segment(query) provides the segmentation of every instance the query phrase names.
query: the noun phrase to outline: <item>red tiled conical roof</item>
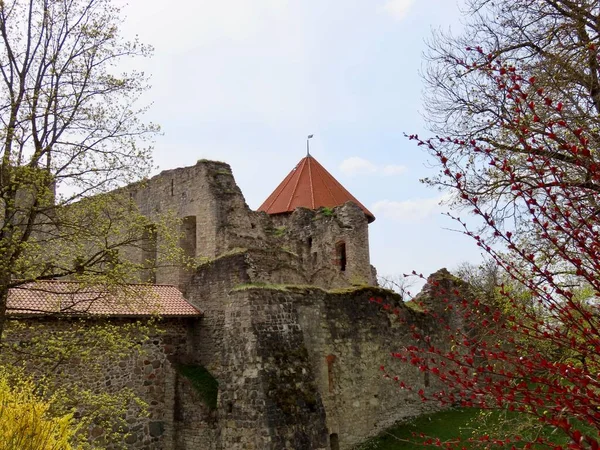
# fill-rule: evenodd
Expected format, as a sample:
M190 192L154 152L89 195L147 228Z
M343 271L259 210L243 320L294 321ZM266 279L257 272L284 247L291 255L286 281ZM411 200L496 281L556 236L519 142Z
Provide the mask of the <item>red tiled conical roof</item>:
M364 211L368 219L369 223L375 220L374 215L352 195L312 156L307 156L301 160L260 207L258 210L273 214L277 214L291 212L300 207L315 209L323 207L334 207L342 205L348 201L352 201Z

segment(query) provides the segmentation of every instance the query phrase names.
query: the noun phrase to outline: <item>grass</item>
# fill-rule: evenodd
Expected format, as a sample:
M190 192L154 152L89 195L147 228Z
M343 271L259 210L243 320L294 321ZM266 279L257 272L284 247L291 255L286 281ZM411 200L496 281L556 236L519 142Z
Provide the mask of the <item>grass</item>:
M179 365L177 368L178 372L189 380L194 388L200 395L206 405L213 410L217 408L218 382L207 369L202 366L196 365Z
M512 430L512 424L520 424L524 417L519 417L518 413L511 413L507 415L501 412L488 413L487 419L480 415L481 410L474 408L465 408L461 409L455 409L417 417L407 422L399 424L389 429L375 438L368 441L359 447L360 450L404 450L420 448L425 448L422 443L427 438L439 439L441 442L456 441L459 437L463 443L455 448L486 448L480 444L476 446L464 441L473 436L473 431L485 423L486 429L490 430L492 434L502 424ZM556 433L552 427L544 427L539 434L557 444L566 444L567 440L561 433ZM510 449L512 444L504 446L493 445L488 448L496 449ZM549 448L545 446L539 447L534 446L531 448ZM516 445L515 448L523 448L523 445ZM479 435L484 434L480 427ZM500 422L500 417L507 422ZM514 429L517 433L518 425Z
M465 437L471 433L466 430L469 423L477 416L479 411L476 409L460 409L446 411L424 416L420 416L409 421L395 426L377 437L360 446L360 450L394 450L415 449L423 439L418 436L421 434L428 436L438 438L443 441L456 439L458 436Z
M319 211L321 212L323 216L328 217L332 217L334 214L334 212L332 208L326 207L321 207Z

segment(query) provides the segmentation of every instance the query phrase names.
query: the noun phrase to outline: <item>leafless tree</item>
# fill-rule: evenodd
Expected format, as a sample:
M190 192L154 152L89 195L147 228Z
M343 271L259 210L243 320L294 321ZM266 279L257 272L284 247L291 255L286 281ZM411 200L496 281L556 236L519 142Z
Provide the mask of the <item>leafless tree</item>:
M463 181L466 193L488 204L487 212L499 222L509 219L508 226L525 235L531 230L521 219L527 207L516 198L510 181L499 168L486 164L485 151L493 152L496 160L517 168L525 165L530 156L543 156L556 166L567 169L570 175L563 180L573 186L585 187L586 192L600 192L600 182L592 176L594 164L600 163L597 152L590 154L586 165L582 165L566 146L569 140L553 127L551 117L538 117L532 113L529 120L522 121L518 134L502 125L518 115L506 89L500 89L481 68L491 62L509 70L518 65L520 74L536 81L530 84L540 91L560 110L561 117L571 131L581 127L591 131L589 147L600 148L600 3L594 0L465 0L465 29L460 36L438 30L430 40L425 71L425 113L433 132L447 138L443 150L451 171L464 174ZM539 179L535 180L524 170L512 173L525 188L539 193L542 202L544 194ZM459 143L473 140L480 143L482 152L478 153ZM424 180L434 185L446 186L441 170L439 175ZM531 108L532 97L525 92L520 104L525 109ZM556 136L566 147L545 145ZM597 195L589 194L587 200L595 205ZM462 198L455 197L455 205L462 205Z

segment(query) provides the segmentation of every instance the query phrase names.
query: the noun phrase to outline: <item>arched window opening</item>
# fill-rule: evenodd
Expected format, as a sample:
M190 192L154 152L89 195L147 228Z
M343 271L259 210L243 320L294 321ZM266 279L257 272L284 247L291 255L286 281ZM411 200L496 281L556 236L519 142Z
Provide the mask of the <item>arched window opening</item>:
M339 450L339 437L337 433L333 433L331 434L330 435L330 446L331 450Z

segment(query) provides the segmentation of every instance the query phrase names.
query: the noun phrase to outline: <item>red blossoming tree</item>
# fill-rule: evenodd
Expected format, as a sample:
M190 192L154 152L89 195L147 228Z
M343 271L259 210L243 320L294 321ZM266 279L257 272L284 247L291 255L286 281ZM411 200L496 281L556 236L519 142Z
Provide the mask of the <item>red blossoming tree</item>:
M429 140L409 137L430 150L440 162L445 182L483 223L471 229L461 217L455 217L462 227L505 273L505 280L492 298L475 295L456 300L456 292L439 292L449 314L429 313L449 328L448 346L433 344L424 333L414 332L415 344L393 354L439 380L446 387L431 395L420 392L422 399L448 405L514 412L521 420L532 419L531 426L553 430L553 434L522 434L515 430L497 430L497 435L486 434L474 439L485 447L600 449L600 197L600 122L579 109L580 105L570 97L561 98L558 90L548 91L531 76L479 48L468 49L474 58L454 61L465 72L477 71L481 82L493 87L502 99L504 113L495 117L498 136L504 142L510 142L510 152L490 145L488 140L437 137ZM481 199L466 187L465 174L477 172L505 180L507 188L494 199ZM521 222L498 221L493 213L505 203L519 206ZM433 442L433 445L461 448L463 443ZM594 45L589 44L590 56L598 55ZM458 154L476 155L472 158L451 157ZM557 434L567 443L556 443Z

